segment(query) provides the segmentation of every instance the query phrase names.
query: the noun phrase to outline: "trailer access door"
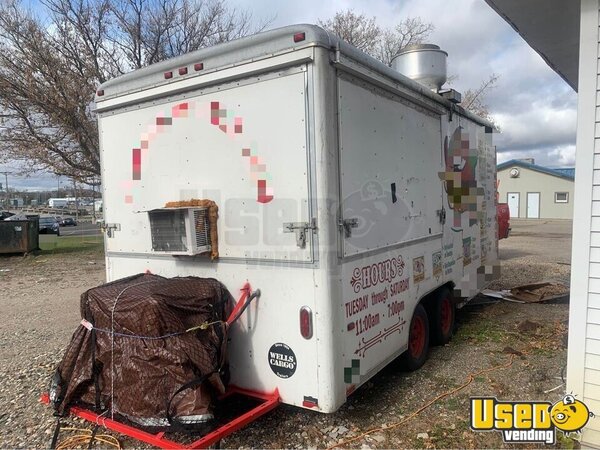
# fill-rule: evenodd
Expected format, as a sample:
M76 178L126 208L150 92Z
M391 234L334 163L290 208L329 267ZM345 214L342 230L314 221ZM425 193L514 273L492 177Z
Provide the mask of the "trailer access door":
M385 248L399 243L442 236L442 192L439 174L441 170L441 127L440 116L406 100L382 90L368 83L343 74L339 78L338 90L339 126L341 162L342 223L344 230L342 254L346 257Z
M147 210L164 207L167 202L195 199L213 199L219 207L218 234L220 259L264 260L313 262L313 234L310 228L313 220L310 202L309 157L307 133L307 66L301 66L226 83L215 82L212 86L157 100L141 100L130 106L102 112L100 122L104 179L105 220L108 224L116 223L120 229L107 238L107 251L114 253L153 253ZM306 240L296 232L304 227Z

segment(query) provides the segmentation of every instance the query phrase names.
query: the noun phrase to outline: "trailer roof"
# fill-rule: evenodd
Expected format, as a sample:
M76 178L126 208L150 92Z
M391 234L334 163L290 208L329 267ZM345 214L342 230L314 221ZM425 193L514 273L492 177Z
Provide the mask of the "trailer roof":
M178 69L201 63L202 69L186 76L196 76L222 69L309 47L321 47L334 51L339 49L341 54L403 85L416 93L424 96L486 127L495 128L492 123L465 110L460 105L456 105L425 87L354 47L330 32L318 26L309 24L297 24L263 32L210 47L201 49L136 70L103 83L98 90L103 91L101 96L96 96L97 104L103 100L165 84L177 82L182 78L175 76L169 79L165 79L165 72L172 72L176 74ZM303 41L295 42L294 35L298 33L305 33Z

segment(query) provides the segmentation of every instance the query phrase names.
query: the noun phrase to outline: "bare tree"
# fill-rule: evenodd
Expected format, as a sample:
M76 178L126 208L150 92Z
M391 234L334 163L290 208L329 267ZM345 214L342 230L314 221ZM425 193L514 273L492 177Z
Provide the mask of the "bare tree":
M333 18L318 21L319 25L335 34L339 37L389 66L399 51L410 45L422 43L429 37L434 28L433 24L424 22L418 17L410 17L403 20L392 29L383 28L377 25L375 17L370 18L362 14L355 13L352 9L338 11ZM498 79L498 75L492 74L479 88L467 90L463 97L462 106L477 115L494 123L493 118L485 101L486 96L495 86ZM453 82L456 77L450 76L447 83Z
M369 54L374 54L381 40L382 34L382 29L375 23L375 17L369 18L362 14L356 14L352 9L337 12L334 17L324 21L319 20L318 24L322 27L332 32L345 41L351 44L357 48Z
M369 18L363 14L357 14L352 9L336 12L333 18L324 21L319 19L318 24L352 45L387 64L390 65L393 58L400 50L406 46L423 42L430 34L434 28L432 24L423 22L420 18L408 18L402 21L393 29L382 28L377 25L375 17Z
M477 89L470 89L465 92L463 96L462 105L465 109L491 122L498 128L492 116L488 106L485 100L487 94L489 94L490 90L494 89L499 78L499 76L495 74L491 74L488 79L483 81Z
M402 49L408 46L421 43L427 39L434 28L432 24L423 22L419 17L414 18L408 18L399 23L394 30L385 30L378 45L375 57L383 62L387 65L391 65L392 60L398 53Z
M0 0L0 160L17 160L24 168L47 170L85 182L96 179L100 172L97 124L92 109L94 92L99 84L117 75L190 51L243 36L264 28L266 24L254 25L250 14L230 7L222 0L43 0L43 20L24 8L18 0Z

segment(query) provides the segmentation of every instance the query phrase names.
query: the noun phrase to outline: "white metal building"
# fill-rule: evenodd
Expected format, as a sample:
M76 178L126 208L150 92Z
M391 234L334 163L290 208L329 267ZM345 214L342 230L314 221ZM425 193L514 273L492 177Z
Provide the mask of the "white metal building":
M566 391L576 395L597 415L584 427L582 438L585 445L600 447L600 338L600 96L598 92L600 85L600 27L600 0L527 0L486 0L544 59L578 94L578 114L575 195L573 223L569 341Z
M508 203L511 217L516 218L541 219L572 219L573 213L574 177L575 170L571 168L552 169L521 160L511 160L498 165L497 170L499 201Z

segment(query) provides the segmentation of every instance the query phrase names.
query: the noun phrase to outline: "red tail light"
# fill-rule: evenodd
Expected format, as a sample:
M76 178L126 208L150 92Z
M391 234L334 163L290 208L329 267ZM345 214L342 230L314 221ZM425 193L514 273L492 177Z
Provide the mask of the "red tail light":
M293 39L295 43L299 42L304 41L306 37L304 32L302 32L294 34Z
M98 95L96 96L103 96L104 94L104 90L98 90L96 94Z
M178 71L179 75L185 75L189 72L188 71L187 67L182 67L184 68L179 68Z
M303 338L308 339L312 338L313 334L312 312L310 308L304 305L300 310L300 331Z
M203 70L203 63L198 63L194 64L194 70L197 71Z
M164 78L167 79L171 79L173 76L173 72L171 71L169 71L164 73Z

